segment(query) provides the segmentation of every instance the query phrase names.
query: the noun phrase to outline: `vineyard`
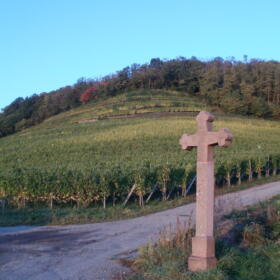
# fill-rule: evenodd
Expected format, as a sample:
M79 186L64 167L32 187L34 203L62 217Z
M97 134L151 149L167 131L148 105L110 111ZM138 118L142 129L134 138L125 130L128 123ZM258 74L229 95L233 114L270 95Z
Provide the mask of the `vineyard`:
M118 116L129 116L146 113L165 112L199 111L207 108L206 104L196 97L188 95L184 92L173 91L169 90L152 90L140 89L142 90L137 90L126 92L116 96L108 98L100 98L100 100L94 100L90 103L54 116L46 120L39 127L60 127L82 121L107 117Z
M196 154L195 150L190 152L181 150L178 142L180 137L183 133L194 133L196 129L195 119L191 117L171 117L173 118L145 119L107 120L81 124L74 123L59 127L42 125L5 138L0 139L0 197L10 205L18 208L37 205L44 205L51 208L60 205L71 205L75 207L89 207L96 206L105 208L109 205L132 203L138 203L141 207L153 200L168 200L188 194L191 183L195 183L195 168ZM258 119L219 117L215 122L215 130L224 127L229 129L235 137L231 146L226 149L215 148L216 169L215 174L217 187L238 185L245 181L251 181L258 178L275 174L280 170L280 154L279 150L280 130L280 123L273 121L266 121Z

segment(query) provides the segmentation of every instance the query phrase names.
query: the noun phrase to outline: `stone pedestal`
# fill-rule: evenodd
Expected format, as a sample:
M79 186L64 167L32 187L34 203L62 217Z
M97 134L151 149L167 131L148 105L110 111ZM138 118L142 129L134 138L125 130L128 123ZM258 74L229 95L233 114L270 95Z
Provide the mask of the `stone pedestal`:
M197 236L192 239L192 254L190 258L189 256L188 262L188 266L189 270L194 271L199 271L206 270L212 268L216 266L217 261L215 257L215 241L213 237L201 237Z
M217 261L215 257L203 258L191 256L188 260L188 268L189 270L194 272L208 270L216 267Z
M194 271L206 270L215 267L217 261L215 257L215 241L213 237L213 233L214 213L213 214L214 206L214 173L213 150L213 146L208 147L207 161L197 161L197 181L196 204L196 236L192 240L192 254L188 261L188 266L189 270ZM198 160L202 159L200 153L198 153Z

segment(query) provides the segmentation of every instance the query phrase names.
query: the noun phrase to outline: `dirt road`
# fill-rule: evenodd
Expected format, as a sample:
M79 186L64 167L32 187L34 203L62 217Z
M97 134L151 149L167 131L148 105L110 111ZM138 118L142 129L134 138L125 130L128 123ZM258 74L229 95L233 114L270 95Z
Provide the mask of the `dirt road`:
M83 225L59 226L46 226L22 230L15 233L18 228L13 229L14 232L6 232L10 229L0 229L0 279L11 280L59 280L63 279L72 280L100 280L102 279L107 280L112 279L112 275L126 270L116 260L134 251L140 246L148 242L152 238L156 238L158 232L164 227L176 222L177 216L182 220L194 215L194 203L177 208L133 219L120 221ZM280 182L275 182L256 187L246 190L217 197L216 200L216 212L218 216L224 214L229 213L233 210L241 207L254 204L260 201L266 200L280 193Z

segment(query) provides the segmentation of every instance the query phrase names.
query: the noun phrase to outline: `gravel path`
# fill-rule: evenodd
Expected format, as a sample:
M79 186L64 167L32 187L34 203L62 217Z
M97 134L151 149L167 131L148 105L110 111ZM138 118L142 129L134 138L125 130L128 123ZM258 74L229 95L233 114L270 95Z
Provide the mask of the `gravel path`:
M158 232L164 227L176 222L177 217L182 220L193 218L194 210L194 202L187 205L157 213L137 218L126 220L83 225L59 226L45 226L28 229L16 227L11 230L15 232L6 232L10 229L0 228L0 270L0 279L11 280L60 280L64 279L71 280L102 280L109 280L117 273L126 272L116 259L125 257L152 238L156 238ZM220 196L216 198L216 212L218 216L229 213L234 209L254 204L260 201L266 200L280 193L280 182L275 182L233 193Z

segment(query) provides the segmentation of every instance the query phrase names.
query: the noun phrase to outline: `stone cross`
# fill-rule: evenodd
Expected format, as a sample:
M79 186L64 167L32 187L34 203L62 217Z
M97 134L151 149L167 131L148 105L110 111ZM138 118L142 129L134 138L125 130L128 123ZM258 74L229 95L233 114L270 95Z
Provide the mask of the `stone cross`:
M223 128L216 132L212 132L212 123L214 120L214 116L206 111L201 111L196 118L198 129L197 133L192 135L188 134L183 134L180 140L181 147L185 150L190 150L194 147L197 147L197 181L196 204L196 232L195 236L192 240L192 254L188 261L188 266L189 270L194 271L205 270L216 266L215 249L215 242L213 234L214 210L214 146L217 145L224 147L229 146L232 140L232 134L227 129Z

